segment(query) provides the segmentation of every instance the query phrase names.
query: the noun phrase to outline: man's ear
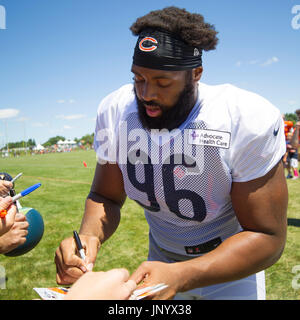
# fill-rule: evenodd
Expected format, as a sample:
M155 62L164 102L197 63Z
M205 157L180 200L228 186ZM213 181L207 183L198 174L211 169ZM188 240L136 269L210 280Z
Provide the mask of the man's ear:
M202 75L203 69L203 68L201 65L200 67L194 68L193 71L193 80L196 82L200 80Z

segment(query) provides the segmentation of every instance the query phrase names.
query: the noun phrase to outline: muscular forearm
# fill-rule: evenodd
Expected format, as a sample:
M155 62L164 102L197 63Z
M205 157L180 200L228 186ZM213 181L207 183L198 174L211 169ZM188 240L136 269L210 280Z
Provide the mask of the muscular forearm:
M181 283L180 291L186 291L191 289L240 279L265 269L275 263L280 257L284 247L285 237L279 237L272 235L248 231L244 231L233 236L224 241L221 245L214 250L201 257L187 261L174 264L177 270Z
M120 206L112 201L98 195L96 196L94 195L87 198L85 205L85 212L82 221L80 231L81 234L90 235L98 237L101 243L105 242L110 236L114 233L118 226L120 221Z

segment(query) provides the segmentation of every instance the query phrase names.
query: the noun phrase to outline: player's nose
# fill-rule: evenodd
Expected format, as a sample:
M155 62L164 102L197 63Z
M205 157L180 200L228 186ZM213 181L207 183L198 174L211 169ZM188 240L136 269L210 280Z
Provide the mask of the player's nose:
M150 84L145 82L141 88L140 87L141 92L140 90L141 99L145 101L146 102L155 101L157 98L157 94L156 90L154 86Z

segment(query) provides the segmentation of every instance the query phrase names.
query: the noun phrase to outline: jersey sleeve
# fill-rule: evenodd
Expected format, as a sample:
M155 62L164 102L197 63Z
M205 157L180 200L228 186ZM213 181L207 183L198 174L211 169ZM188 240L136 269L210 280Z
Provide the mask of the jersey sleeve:
M268 172L279 162L286 152L286 146L284 132L284 123L280 111L262 97L256 96L249 96L243 111L236 117L235 122L236 129L233 135L233 145L231 157L231 166L232 180L235 182L246 182L263 176Z

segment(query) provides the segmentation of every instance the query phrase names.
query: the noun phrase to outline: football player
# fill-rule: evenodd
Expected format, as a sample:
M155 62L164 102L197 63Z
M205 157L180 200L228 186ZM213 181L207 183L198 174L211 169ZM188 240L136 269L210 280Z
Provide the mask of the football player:
M143 207L149 227L149 250L148 261L143 262L130 277L138 284L143 280L145 285L168 284L167 288L153 295L153 299L265 299L264 270L274 264L280 257L284 249L286 233L287 190L282 161L285 150L284 124L279 110L261 96L228 84L212 86L200 82L203 71L202 62L202 52L215 49L218 39L214 26L204 21L203 15L190 13L184 9L169 7L161 10L153 11L135 21L130 30L138 37L134 51L132 67L133 84L127 84L104 98L99 105L94 144L98 159L93 182L86 203L80 234L87 256L86 262L77 257L73 238L64 239L56 251L57 281L60 285L72 283L93 266L100 246L113 234L119 225L121 208L127 196Z

